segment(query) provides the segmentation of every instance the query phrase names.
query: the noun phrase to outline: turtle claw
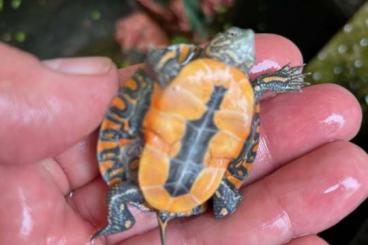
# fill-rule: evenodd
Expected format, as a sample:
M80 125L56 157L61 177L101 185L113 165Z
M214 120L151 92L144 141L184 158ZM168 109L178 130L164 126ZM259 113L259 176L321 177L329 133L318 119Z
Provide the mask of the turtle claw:
M226 216L231 214L236 211L238 205L242 199L242 197L238 190L231 185L230 183L225 180L223 180L220 185L220 186L217 190L213 198L213 211L216 218L219 219L223 218Z
M304 81L304 78L310 74L302 72L304 65L292 67L289 65L285 65L278 71L266 74L260 76L253 82L256 94L259 99L264 93L268 91L278 93L290 92L297 91L303 90L301 89L311 84Z
M122 223L123 224L118 223L114 224L109 224L105 227L99 230L93 235L91 236L90 241L94 240L99 237L113 234L125 231L125 230L129 229L135 224L135 220L133 218L132 220L128 220Z
M108 195L108 225L104 228L96 232L91 238L92 240L100 236L113 234L127 230L131 228L135 223L134 217L130 211L128 207L128 203L134 206L143 208L143 197L137 186L134 184L129 182L125 182L113 187L109 190Z

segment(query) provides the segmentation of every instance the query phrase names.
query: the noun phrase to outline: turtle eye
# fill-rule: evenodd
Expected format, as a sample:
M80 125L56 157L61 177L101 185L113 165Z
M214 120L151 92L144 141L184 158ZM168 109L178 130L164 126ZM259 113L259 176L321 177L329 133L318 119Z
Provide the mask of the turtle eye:
M238 36L239 33L235 30L231 29L229 30L228 31L228 35L230 38L234 38Z

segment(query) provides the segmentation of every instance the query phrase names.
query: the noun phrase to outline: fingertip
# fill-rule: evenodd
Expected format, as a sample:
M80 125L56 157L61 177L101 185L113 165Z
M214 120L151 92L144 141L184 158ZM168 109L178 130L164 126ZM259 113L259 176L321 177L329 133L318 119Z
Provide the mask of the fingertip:
M339 133L338 138L343 139L349 140L353 138L358 133L361 126L362 120L362 110L360 105L358 101L354 95L349 91L343 87L339 85L330 83L322 84L315 85L305 89L306 93L313 89L314 96L309 96L313 99L320 98L320 110L324 110L326 113L325 118L320 122L326 126L330 126L329 128L337 130Z
M328 243L323 239L315 235L308 235L310 236L306 236L299 238L294 239L288 243L286 244L289 245L326 245L330 244Z
M290 40L282 36L274 34L256 34L256 60L255 64L250 71L251 75L256 76L261 74L270 70L276 70L287 64L294 66L298 66L303 64L303 60L302 55L298 47Z
M2 44L0 48L1 57L6 57L0 61L0 116L7 119L0 127L0 162L5 163L18 163L31 162L53 156L74 144L97 128L118 86L118 73L111 61L105 58L86 58L60 59L43 63L30 54L9 46Z

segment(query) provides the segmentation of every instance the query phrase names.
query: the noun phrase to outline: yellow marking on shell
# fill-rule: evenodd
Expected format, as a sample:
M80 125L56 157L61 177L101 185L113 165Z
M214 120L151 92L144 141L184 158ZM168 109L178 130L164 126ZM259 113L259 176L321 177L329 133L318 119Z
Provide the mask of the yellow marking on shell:
M117 97L114 98L111 103L112 103L112 105L116 107L120 110L124 110L126 108L126 104L125 103L121 98L117 96Z
M252 152L256 153L258 150L259 146L258 142L257 144L254 144L252 148Z
M157 66L157 69L161 69L168 61L176 56L176 52L174 51L167 51L165 55L160 59L160 61Z
M118 142L112 141L104 141L100 140L98 143L97 150L98 152L102 151L106 149L109 149L114 148L118 146Z
M136 90L138 87L137 81L134 80L134 79L130 79L126 81L124 85L124 87L126 87L132 90Z
M180 45L179 57L178 61L179 59L179 63L183 63L187 58L190 51L190 48L186 45Z
M125 119L118 116L119 115L113 114L113 116L117 121L118 119L119 123L117 123L106 118L104 120L101 125L101 127L100 131L104 130L105 129L120 129L122 124L125 122Z
M122 168L118 168L114 169L113 171L111 171L109 175L110 175L110 177L116 176L124 172L124 169Z
M247 171L249 171L253 168L253 164L249 163L245 161L244 162L243 164L242 164L245 169L247 169Z
M125 209L125 204L121 204L120 207L120 211L124 211Z
M108 181L108 186L114 186L118 185L122 182L120 178L112 178L114 179L110 179L109 183Z
M124 138L121 138L119 141L119 145L122 146L129 144L133 141L132 140Z
M286 82L290 79L288 77L274 76L269 76L271 77L266 77L263 79L261 80L266 83L275 81Z
M105 161L101 162L99 164L99 169L101 173L103 173L107 171L108 169L112 168L113 164L114 163L110 160Z
M241 187L242 183L239 179L235 178L231 173L227 171L225 174L226 179L231 183L238 189Z

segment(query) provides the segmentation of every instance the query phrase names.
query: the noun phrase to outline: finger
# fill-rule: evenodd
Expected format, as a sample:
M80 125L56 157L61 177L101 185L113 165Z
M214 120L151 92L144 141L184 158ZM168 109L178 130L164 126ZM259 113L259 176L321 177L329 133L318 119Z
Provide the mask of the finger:
M285 163L308 152L317 147L331 141L338 140L349 140L353 138L359 130L361 124L362 116L360 105L354 96L342 87L332 84L323 84L305 88L302 93L292 93L282 94L264 101L261 104L261 129L260 146L257 154L257 158L253 169L244 183L247 184L268 174Z
M296 45L292 42L284 37L278 35L272 34L256 34L256 61L254 65L250 71L250 75L251 79L263 73L267 72L271 70L276 70L280 69L284 65L288 64L292 66L297 66L302 64L303 62L302 54Z
M105 58L96 58L59 59L42 63L34 57L21 51L0 43L0 53L2 58L0 62L0 118L3 118L0 128L0 163L13 163L30 162L50 156L70 146L94 130L100 122L108 104L116 90L117 84L117 73L111 61Z
M206 243L211 244L226 244L230 241L234 244L282 244L293 238L317 233L335 224L360 204L368 196L368 169L366 165L368 161L368 156L363 150L348 142L340 141L325 145L280 169L271 175L249 186L244 189L245 198L234 215L222 220L216 220L209 214L187 220L172 222L168 229L168 244L177 244L181 243L194 244ZM134 237L123 244L142 244L146 241L159 244L159 233L156 229L144 235ZM315 162L319 164L311 164Z
M88 183L98 176L99 174L97 166L96 149L98 133L98 129L95 132L84 138L79 142L71 147L61 154L58 155L54 158L59 164L64 171L64 173L68 181L69 188L67 189L70 191L74 190ZM126 81L136 70L140 66L136 65L120 70L119 73L119 81Z
M41 165L53 164L51 160L44 160L44 163L24 165L21 169L8 165L0 165L0 191L2 194L0 198L0 244L87 244L92 229L91 224L82 219L66 202L65 197L60 191L58 184L53 181L54 176L50 176ZM96 243L93 245L101 245L102 243Z
M303 237L295 239L294 239L286 244L288 245L328 245L328 243L326 241L319 237L315 235L311 235Z

